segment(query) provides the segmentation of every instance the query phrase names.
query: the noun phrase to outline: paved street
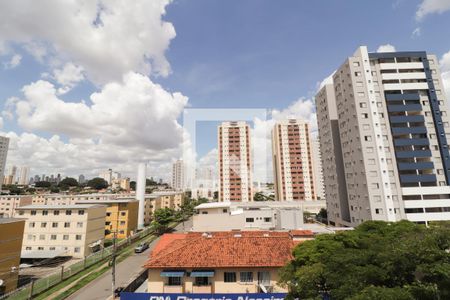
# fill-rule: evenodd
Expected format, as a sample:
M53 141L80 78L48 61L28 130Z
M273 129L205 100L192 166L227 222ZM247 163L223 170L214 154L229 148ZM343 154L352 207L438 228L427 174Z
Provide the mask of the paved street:
M139 254L134 254L127 258L116 266L116 287L124 286L137 276L142 271L142 267L147 259L150 251L155 245L159 239L158 239L150 244L150 248L144 252ZM111 270L109 270L101 276L66 299L73 300L104 300L108 298L112 295L111 288ZM192 219L185 222L185 229L188 230L192 227ZM179 224L175 229L175 231L183 231L183 224Z

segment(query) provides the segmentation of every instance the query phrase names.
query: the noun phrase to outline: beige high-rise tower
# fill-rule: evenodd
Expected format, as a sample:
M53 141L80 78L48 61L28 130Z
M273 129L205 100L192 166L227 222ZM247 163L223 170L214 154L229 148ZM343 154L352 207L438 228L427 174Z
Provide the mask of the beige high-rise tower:
M325 179L328 218L331 224L350 226L355 226L367 220L398 221L404 219L423 224L439 220L450 220L450 158L448 144L450 137L450 121L448 117L448 107L436 56L430 55L423 51L407 52L369 53L366 46L361 47L339 67L332 77L332 84L325 85L316 96L316 103Z
M1 136L0 137L0 191L4 180L4 176L6 160L8 151L9 143L9 138Z
M185 186L184 173L184 167L183 160L177 160L174 164L173 162L172 171L172 188L176 190L184 190Z
M276 200L283 201L316 200L316 193L313 163L311 148L311 137L308 123L300 120L291 119L282 121L276 123L272 132L272 145L274 170L275 192Z
M218 127L219 183L219 201L240 201L244 202L253 201L252 180L252 166L250 140L250 128L248 124L242 120L238 122L224 122Z

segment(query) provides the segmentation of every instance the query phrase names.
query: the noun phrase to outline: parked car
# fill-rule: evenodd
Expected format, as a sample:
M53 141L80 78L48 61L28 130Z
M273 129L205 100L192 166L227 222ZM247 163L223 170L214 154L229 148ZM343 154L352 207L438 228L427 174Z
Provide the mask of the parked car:
M140 244L134 249L135 253L141 253L145 251L145 250L149 248L149 243L145 242Z
M115 289L114 292L114 297L117 298L115 297L120 297L121 292L124 290L124 287L119 287Z

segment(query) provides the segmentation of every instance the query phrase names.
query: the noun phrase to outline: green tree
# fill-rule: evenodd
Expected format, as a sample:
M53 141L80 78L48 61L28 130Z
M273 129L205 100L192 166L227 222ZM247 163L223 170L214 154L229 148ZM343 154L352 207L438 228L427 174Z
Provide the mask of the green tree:
M130 189L134 191L136 190L136 181L130 181Z
M72 187L76 187L78 186L78 182L75 178L67 177L66 177L59 183L59 187L65 186Z
M38 181L35 183L35 187L43 188L47 188L51 187L52 184L50 182L46 181Z
M175 218L175 213L173 209L168 208L164 208L162 209L158 209L154 212L153 217L152 225L156 232L160 233L161 234L167 231L168 227L168 226Z
M290 291L289 298L312 299L320 298L325 295L337 300L344 299L450 299L450 228L436 227L429 228L406 221L402 221L395 223L389 223L378 221L370 221L362 224L352 231L347 231L336 234L318 235L315 240L306 241L298 245L293 251L294 259L280 272L282 284L288 286Z
M98 190L100 190L108 187L108 185L107 181L102 178L98 177L96 177L88 181L87 185L92 188Z

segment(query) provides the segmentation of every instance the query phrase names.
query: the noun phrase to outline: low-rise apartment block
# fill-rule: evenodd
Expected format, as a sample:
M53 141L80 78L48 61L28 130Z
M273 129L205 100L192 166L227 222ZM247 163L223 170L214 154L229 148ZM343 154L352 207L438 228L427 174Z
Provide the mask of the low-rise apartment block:
M257 231L259 232L225 232L203 233L165 234L153 250L146 265L148 269L148 293L244 293L275 292L286 292L286 289L278 285L279 277L278 271L292 258L292 250L296 243L295 236L288 232Z
M263 201L261 202L223 202L205 203L196 207L197 214L193 218L193 231L216 231L239 230L288 230L299 229L303 227L303 211L317 212L326 205L324 201Z
M138 203L138 201L133 198L131 199L122 199L100 200L82 200L75 202L78 204L101 204L106 206L104 225L105 237L108 239L113 238L115 233L117 234L117 238L126 238L137 231Z
M16 212L16 208L27 205L31 205L32 203L32 196L26 195L27 196L13 195L4 195L0 196L0 218L10 218L14 217Z
M82 258L96 251L103 245L106 208L104 205L30 205L17 208L18 213L18 217L26 219L22 247L22 258L27 259L37 259L50 258L58 256L72 256L76 258Z
M0 296L13 290L16 289L17 285L21 253L25 220L21 219L5 218L0 218Z

